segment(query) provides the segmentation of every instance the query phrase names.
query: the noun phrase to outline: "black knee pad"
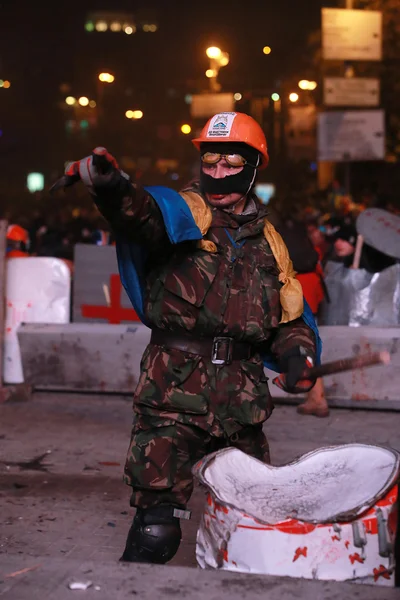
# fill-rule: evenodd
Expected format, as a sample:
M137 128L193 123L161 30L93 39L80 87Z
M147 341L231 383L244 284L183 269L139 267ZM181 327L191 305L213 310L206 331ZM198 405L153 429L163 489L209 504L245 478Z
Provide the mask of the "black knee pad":
M126 546L121 561L132 562L143 562L164 564L173 558L179 547L181 539L181 530L179 518L174 515L174 507L162 505L146 509L138 508L127 538Z

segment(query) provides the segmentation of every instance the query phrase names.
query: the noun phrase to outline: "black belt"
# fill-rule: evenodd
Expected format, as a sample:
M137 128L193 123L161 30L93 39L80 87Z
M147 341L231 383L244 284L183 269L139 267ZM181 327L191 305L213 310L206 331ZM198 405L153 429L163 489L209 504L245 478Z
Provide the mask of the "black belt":
M176 334L158 329L153 329L151 336L150 343L172 349L176 349L188 353L210 358L213 364L220 365L231 364L232 361L239 360L247 360L256 353L256 347L248 343L235 341L232 337L219 336L212 339L196 338L188 334Z

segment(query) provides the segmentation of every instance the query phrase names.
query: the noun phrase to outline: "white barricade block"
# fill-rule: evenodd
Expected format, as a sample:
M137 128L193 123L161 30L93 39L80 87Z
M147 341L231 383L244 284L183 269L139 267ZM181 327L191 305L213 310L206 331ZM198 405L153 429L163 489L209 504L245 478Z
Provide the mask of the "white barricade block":
M70 312L70 295L71 279L70 272L67 266L62 260L51 258L27 257L29 258L16 258L7 260L6 277L6 309L4 355L4 382L11 384L23 383L24 379L19 344L17 334L17 329L21 323L68 323Z
M233 448L222 450L206 457L195 466L194 473L209 490L208 498L198 533L196 550L197 560L201 567L280 576L300 577L310 579L344 581L394 587L394 547L398 506L398 482L400 467L400 455L395 451L382 447L357 444L350 444L334 447L322 448L302 456L292 463L279 467L267 465Z

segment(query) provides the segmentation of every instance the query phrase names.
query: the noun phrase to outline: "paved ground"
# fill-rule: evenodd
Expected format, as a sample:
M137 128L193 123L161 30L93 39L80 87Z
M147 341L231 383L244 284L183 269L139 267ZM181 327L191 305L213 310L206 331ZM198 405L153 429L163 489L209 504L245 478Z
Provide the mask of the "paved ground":
M67 394L35 394L29 403L7 403L0 406L0 582L0 596L16 600L28 597L27 582L43 590L42 598L48 598L49 577L54 577L54 587L66 579L69 564L71 572L85 561L89 561L103 574L102 564L113 579L112 565L116 571L124 567L116 565L132 518L132 511L129 507L129 491L120 479L128 441L131 421L131 403L125 398ZM400 449L399 415L395 413L340 410L334 410L329 418L324 420L296 415L295 407L285 406L276 409L266 428L271 447L273 464L281 464L317 447L354 441L384 444ZM195 535L204 495L198 487L191 501L192 521L183 523L184 541L171 566L194 566ZM38 567L32 571L11 577L4 576L27 567Z

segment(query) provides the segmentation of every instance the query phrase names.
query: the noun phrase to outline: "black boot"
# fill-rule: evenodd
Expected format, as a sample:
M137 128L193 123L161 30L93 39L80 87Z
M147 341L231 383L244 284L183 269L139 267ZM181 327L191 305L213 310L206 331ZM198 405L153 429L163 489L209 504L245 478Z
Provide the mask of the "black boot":
M164 564L173 558L179 547L181 539L181 530L179 518L175 515L183 516L186 511L182 511L170 505L160 505L145 509L138 508L128 535L125 550L120 560L128 562L139 562Z

